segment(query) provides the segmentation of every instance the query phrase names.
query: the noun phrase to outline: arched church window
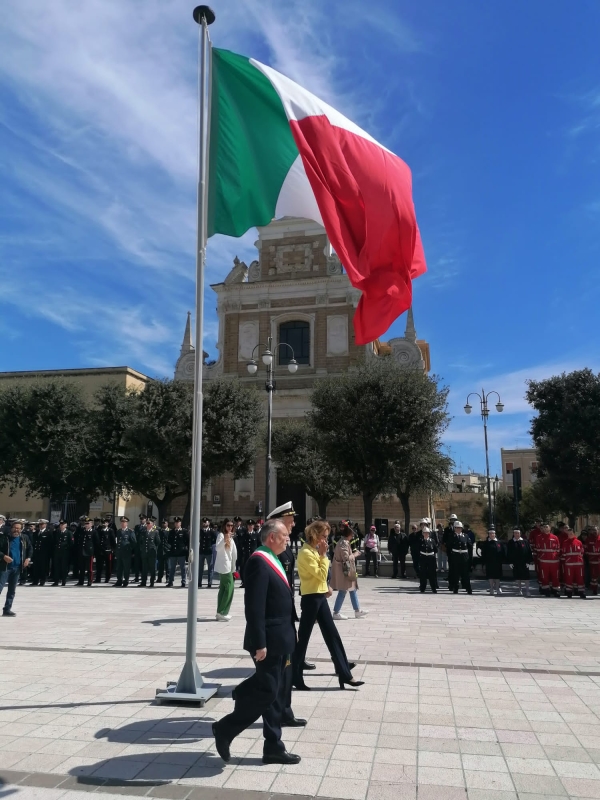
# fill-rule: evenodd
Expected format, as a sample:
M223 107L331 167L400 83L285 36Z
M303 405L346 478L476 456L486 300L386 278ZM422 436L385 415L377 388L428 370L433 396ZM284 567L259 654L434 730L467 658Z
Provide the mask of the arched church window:
M279 339L280 343L286 343L290 345L294 352L294 357L299 364L310 364L310 324L306 321L295 320L282 323L279 327ZM286 365L290 362L292 355L290 349L282 346L279 350L279 365Z

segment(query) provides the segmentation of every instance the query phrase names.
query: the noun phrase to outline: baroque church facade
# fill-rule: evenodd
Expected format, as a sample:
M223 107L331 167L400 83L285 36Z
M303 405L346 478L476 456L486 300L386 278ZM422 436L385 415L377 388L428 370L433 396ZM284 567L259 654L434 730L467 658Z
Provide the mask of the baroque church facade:
M216 294L219 326L217 359L213 362L204 361L204 381L220 378L235 379L264 389L266 370L260 358L270 338L274 345L273 375L276 385L273 400L273 425L278 419L304 416L309 409L311 389L320 378L342 374L369 359L391 354L400 364L430 370L429 344L417 339L412 310L408 311L405 335L386 342L377 341L366 346L355 345L352 319L361 294L351 285L321 226L306 219L284 218L258 229L257 259L247 266L236 258L232 269L223 282L212 286ZM212 518L265 516L270 509L264 509L265 477L265 449L258 451L254 471L247 479L235 480L226 474L204 488L203 514ZM300 526L318 511L316 503L304 493L303 486L283 484L277 477L277 467L274 463L271 478L272 507L293 499ZM190 314L175 371L175 380L193 381L195 356L192 341ZM358 497L331 503L327 514L333 522L346 517L364 525L362 499ZM373 509L375 518L386 521L404 517L401 506L395 495L376 498ZM413 518L431 516L428 498L414 499ZM289 372L290 347L276 347L281 341L290 344L299 367L294 375ZM251 376L246 365L253 358L259 363L258 372ZM263 396L266 416L267 392Z

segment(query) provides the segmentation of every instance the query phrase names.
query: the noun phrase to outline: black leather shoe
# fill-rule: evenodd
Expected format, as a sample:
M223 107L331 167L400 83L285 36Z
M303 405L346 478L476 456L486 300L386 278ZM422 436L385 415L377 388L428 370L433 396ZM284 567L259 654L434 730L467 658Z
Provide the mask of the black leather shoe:
M348 667L351 672L356 667L356 663L354 662L348 662Z
M262 761L265 764L281 764L288 765L297 764L301 761L301 757L299 755L290 753L286 751L275 754L263 754Z
M307 662L305 661L303 665L303 670L315 670L317 666L313 663Z
M294 689L300 691L310 691L312 687L308 687L304 682L305 681L299 681L292 684Z
M303 727L307 725L307 720L302 718L297 718L293 717L293 718L281 722L281 727Z
M214 722L212 726L212 732L215 739L215 745L218 753L225 763L230 761L230 744L218 731L216 722Z
M16 616L16 613L11 610L5 611L7 610L3 610L3 616L14 617Z

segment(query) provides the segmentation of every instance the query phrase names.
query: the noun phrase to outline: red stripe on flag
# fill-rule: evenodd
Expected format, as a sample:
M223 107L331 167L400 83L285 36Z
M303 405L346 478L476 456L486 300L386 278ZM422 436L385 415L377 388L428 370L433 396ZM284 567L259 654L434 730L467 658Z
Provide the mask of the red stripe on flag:
M412 196L412 182L410 169L402 160L375 143L344 129L333 126L325 116L310 116L290 124L330 240L354 287L363 291L354 319L355 341L358 345L367 344L385 333L394 320L411 306L412 299L412 279L426 271L425 257L417 224Z

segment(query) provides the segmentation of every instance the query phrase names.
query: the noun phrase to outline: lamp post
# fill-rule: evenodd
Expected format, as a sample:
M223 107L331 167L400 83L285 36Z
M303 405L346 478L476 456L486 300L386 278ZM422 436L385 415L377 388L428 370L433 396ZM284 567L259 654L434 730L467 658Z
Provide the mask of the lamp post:
M270 513L271 475L271 466L272 460L271 451L272 429L272 398L275 387L273 379L273 348L272 337L268 337L266 346L262 356L262 361L267 369L267 379L265 385L268 397L267 412L267 443L266 466L265 505L265 517ZM287 347L291 352L291 358L288 364L288 371L293 374L298 371L298 364L294 356L293 348L288 343L280 343L275 346L275 351L282 347ZM252 357L247 366L248 371L250 375L256 375L258 368L258 364L254 357L256 349L264 346L259 343L254 348L252 352Z
M469 403L470 396L476 395L480 401L480 407L484 430L485 451L486 459L486 473L488 500L488 508L490 521L490 525L494 525L494 510L492 506L491 484L490 480L489 457L487 429L487 422L489 415L489 408L488 401L491 395L496 395L498 400L495 405L497 412L501 413L504 409L504 405L501 400L499 393L495 391L485 393L483 388L481 394L477 392L473 392L468 395L464 409L465 413L468 415L472 412L472 407Z

